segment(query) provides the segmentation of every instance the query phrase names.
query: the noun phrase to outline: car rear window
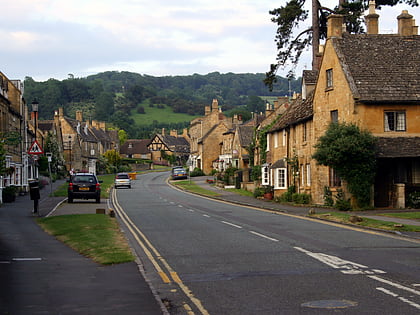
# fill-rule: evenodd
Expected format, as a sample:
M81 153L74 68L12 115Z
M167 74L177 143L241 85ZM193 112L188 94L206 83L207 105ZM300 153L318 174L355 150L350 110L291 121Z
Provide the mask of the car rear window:
M128 179L129 178L128 174L119 174L115 177L118 179Z
M78 175L74 176L72 181L75 183L96 183L96 180L94 176L86 175Z

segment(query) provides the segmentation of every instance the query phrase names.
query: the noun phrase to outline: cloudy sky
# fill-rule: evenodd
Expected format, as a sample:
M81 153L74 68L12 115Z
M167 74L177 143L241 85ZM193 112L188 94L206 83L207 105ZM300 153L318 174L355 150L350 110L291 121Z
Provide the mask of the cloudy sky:
M27 75L41 82L50 78L66 79L70 73L77 77L83 77L100 72L113 70L134 72L156 76L175 75L206 74L210 72L259 73L266 72L275 60L276 53L274 40L276 28L268 11L281 5L285 0L147 0L14 0L1 7L0 32L0 71L11 79L24 79ZM381 10L380 30L388 33L397 31L396 17L404 7ZM409 12L420 22L420 8L408 8ZM310 67L309 51L301 63L301 68ZM339 1L328 0L320 1L326 6Z

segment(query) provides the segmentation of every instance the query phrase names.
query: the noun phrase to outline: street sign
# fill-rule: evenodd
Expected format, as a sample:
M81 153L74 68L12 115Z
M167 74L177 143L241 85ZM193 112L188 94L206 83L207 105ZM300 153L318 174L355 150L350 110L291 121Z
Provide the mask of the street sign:
M41 147L37 141L36 139L32 144L28 152L28 154L33 154L35 155L42 154L44 153Z

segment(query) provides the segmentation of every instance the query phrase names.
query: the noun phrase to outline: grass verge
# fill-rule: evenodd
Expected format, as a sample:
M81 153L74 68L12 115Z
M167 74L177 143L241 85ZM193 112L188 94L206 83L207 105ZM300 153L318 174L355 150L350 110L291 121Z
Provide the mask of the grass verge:
M124 236L120 230L116 219L110 217L106 215L94 214L83 214L81 215L67 215L42 218L37 219L38 224L48 233L54 236L61 241L84 256L88 257L98 263L106 265L115 264L134 261L134 257Z
M327 212L329 213L316 214L310 216L336 222L341 223L357 225L358 226L374 228L392 231L411 232L420 232L420 226L406 225L402 225L395 222L377 220L363 217L357 215L357 221L350 217L355 217L355 215L350 213L336 212ZM389 216L389 214L386 215Z
M218 193L210 190L205 189L199 186L193 182L188 181L190 180L185 180L183 181L172 181L172 184L185 190L189 191L193 193L197 193L203 195L215 197L220 196Z

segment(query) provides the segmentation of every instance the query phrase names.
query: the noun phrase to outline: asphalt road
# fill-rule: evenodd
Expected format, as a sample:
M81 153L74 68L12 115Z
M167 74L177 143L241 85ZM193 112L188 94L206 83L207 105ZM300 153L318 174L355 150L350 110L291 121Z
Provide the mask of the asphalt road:
M420 314L420 241L401 238L392 235L360 230L333 224L285 214L279 214L215 201L175 190L165 183L169 173L150 173L138 177L131 189L117 189L113 196L115 208L124 222L131 241L144 266L146 278L170 308L170 314L333 314Z

